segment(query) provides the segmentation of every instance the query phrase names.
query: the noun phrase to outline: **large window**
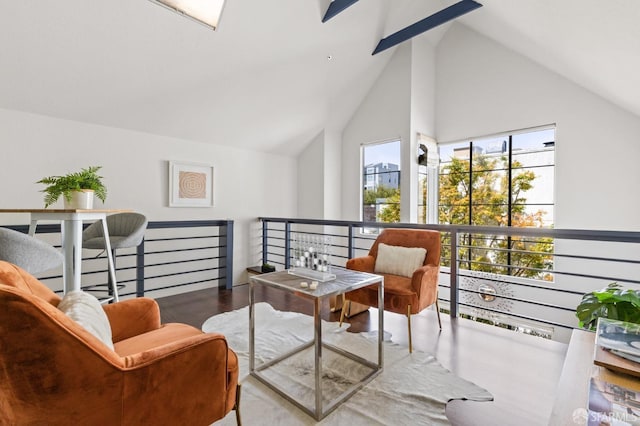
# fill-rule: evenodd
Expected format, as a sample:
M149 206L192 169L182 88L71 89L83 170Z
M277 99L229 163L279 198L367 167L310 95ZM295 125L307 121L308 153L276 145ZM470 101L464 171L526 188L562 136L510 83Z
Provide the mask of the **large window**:
M454 224L529 227L549 227L553 225L554 190L554 165L555 131L553 127L480 139L440 147L439 198L438 220L443 224ZM489 271L525 277L550 279L541 270L551 269L552 240L515 237L474 236L470 234L463 236L460 258L463 262L460 267L474 270Z
M400 141L392 141L383 143L363 145L362 150L363 163L362 168L363 177L362 206L362 215L363 221L374 222L400 222Z

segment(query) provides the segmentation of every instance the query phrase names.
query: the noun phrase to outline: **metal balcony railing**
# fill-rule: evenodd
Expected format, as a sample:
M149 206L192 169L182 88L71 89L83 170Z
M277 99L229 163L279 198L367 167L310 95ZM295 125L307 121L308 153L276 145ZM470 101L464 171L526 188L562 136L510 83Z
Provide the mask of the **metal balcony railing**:
M173 221L149 222L143 242L136 248L116 250L115 264L120 297L133 296L140 297L152 293L155 298L174 293L177 288L192 290L213 284L217 286L231 289L233 281L233 235L234 223L230 220L203 220L201 221ZM95 250L83 250L82 271L82 286L91 289L99 288L97 297L106 296L107 270L107 260L105 254ZM60 248L60 224L50 225L38 225L37 237L47 241ZM63 291L61 268L51 274L38 276L38 278L59 294ZM27 233L28 229L27 225L6 227Z
M327 237L331 239L331 263L343 267L349 258L366 255L381 228L410 228L438 230L442 237L442 250L439 295L440 306L454 317L461 315L492 324L566 342L570 339L571 330L579 325L574 312L584 293L602 288L612 282L617 282L628 288L638 289L640 284L640 232L547 229L458 225L422 225L418 224L336 221L262 217L262 261L287 269L292 266L292 243L300 238Z

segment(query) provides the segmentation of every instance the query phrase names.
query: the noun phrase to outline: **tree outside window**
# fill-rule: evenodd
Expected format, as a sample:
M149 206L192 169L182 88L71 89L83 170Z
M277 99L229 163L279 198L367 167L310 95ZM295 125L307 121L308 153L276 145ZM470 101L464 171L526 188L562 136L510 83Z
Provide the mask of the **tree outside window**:
M510 135L449 146L442 150L439 183L439 222L445 224L460 224L484 226L547 227L553 224L554 129L549 129L517 135ZM552 269L553 240L549 238L511 237L466 234L461 236L459 257L461 268L524 277L551 280L552 276L544 271ZM446 264L449 260L448 244L443 244L443 259Z

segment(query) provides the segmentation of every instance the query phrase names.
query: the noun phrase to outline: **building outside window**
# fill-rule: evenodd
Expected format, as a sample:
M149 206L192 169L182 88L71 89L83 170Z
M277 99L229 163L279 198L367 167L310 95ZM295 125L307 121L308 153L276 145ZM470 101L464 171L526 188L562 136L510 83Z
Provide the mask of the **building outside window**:
M362 150L363 163L362 168L363 173L362 210L362 220L366 222L400 222L400 140L395 141L363 145Z

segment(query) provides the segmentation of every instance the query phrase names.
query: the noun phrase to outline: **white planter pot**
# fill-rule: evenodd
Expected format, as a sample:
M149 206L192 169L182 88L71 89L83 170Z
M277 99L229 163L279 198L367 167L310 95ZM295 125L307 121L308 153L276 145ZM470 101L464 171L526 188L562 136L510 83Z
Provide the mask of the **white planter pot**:
M74 191L71 195L71 202L64 198L64 209L93 209L94 194L94 190L81 190L79 191Z

